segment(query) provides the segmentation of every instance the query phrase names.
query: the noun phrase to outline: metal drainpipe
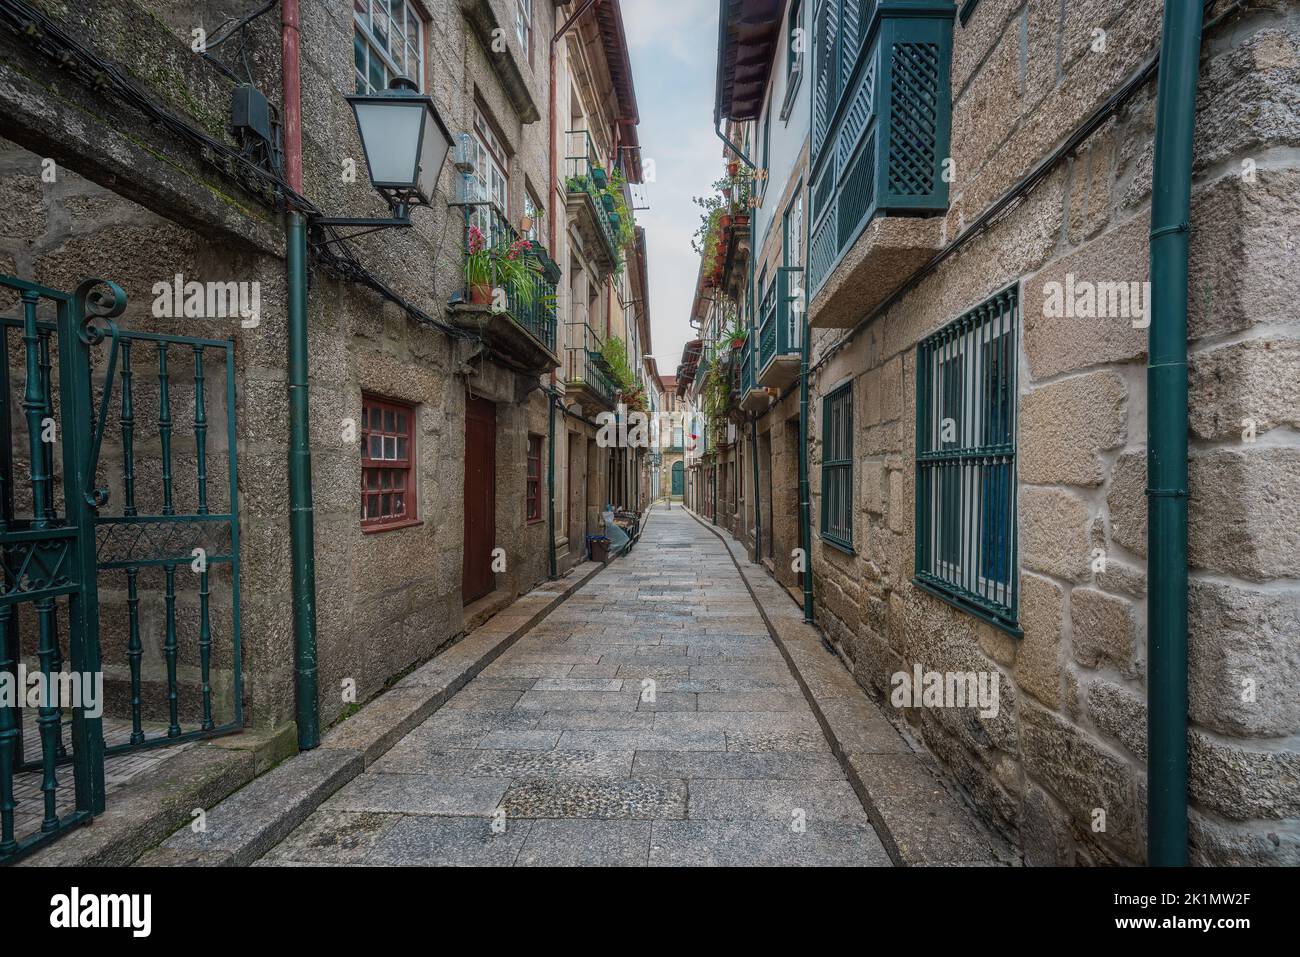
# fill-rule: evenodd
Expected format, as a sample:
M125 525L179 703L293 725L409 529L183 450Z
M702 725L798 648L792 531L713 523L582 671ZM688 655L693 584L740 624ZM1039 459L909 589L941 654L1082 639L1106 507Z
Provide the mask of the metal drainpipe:
M558 576L557 567L555 513L555 413L556 397L553 387L547 392L548 412L548 490L549 578L554 581Z
M1157 99L1150 244L1151 308L1147 372L1148 414L1147 445L1148 495L1148 864L1154 866L1186 866L1188 858L1187 735L1187 627L1188 429L1187 317L1193 136L1203 17L1202 3L1166 1L1164 12Z
M802 574L804 622L814 623L811 548L811 514L808 451L809 421L809 375L810 333L805 308L801 340L799 437L799 492L801 516L801 545L803 552L803 570Z
M286 214L286 274L288 309L288 378L290 429L289 473L292 600L295 650L296 719L300 751L319 746L319 726L313 516L308 388L308 290L306 220L301 212L290 208ZM302 192L301 106L299 51L299 0L282 0L282 46L283 104L286 174L289 185L297 194Z

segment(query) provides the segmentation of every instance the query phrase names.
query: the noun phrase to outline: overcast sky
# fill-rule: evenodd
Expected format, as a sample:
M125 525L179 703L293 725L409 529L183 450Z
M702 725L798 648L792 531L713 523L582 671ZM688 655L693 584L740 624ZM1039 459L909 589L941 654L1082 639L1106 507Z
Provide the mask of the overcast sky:
M714 132L712 117L715 77L718 3L714 0L621 0L631 56L640 117L639 133L644 161L654 160L655 182L647 183L642 194L651 209L636 211L637 222L646 228L651 299L652 349L661 375L674 374L684 343L693 336L687 321L700 259L689 245L701 213L691 197L705 194L722 172L721 144Z

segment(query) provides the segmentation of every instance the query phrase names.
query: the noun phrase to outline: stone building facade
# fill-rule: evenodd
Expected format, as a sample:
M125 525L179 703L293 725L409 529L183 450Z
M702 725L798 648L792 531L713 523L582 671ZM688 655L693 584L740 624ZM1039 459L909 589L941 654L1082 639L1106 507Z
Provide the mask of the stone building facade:
M309 303L310 438L315 515L316 637L321 725L334 721L552 573L547 497L550 435L555 434L557 572L578 562L596 503L609 503L607 458L572 454L574 434L595 436L592 420L563 397L565 330L579 306L566 293L582 255L566 235L563 129L553 109L551 37L577 6L490 0L438 3L411 0L392 4L300 3L303 198L324 216L390 216L371 185L348 94L380 88L403 72L431 99L454 140L431 206L414 210L411 226L330 242L340 234L313 230ZM212 498L230 496L222 471L232 453L237 463L245 721L262 728L294 720L294 636L291 596L286 268L277 126L269 148L233 127L231 103L245 84L264 94L273 122L284 117L279 7L243 22L247 3L35 2L40 19L29 31L0 27L0 189L9 210L0 240L0 272L70 292L87 275L119 283L130 299L118 326L131 331L204 337L233 342L234 447L224 444L226 368L208 372ZM558 328L556 339L509 327L469 302L464 263L469 225L494 238L531 238L560 268L555 301L538 303ZM181 282L257 284L258 317L159 317L155 285ZM159 508L157 368L137 367L136 456L140 513ZM166 711L162 576L141 582L145 711ZM125 582L102 575L105 671L119 703L129 695ZM194 387L183 355L174 374L176 495L193 495ZM194 712L197 677L191 639L199 599L188 581L177 590L183 711ZM123 502L121 413L115 404L106 421L100 467L112 510ZM621 117L620 148L635 138L635 119L600 98L611 94L608 63L593 54L583 70L607 77L584 94L591 112ZM386 491L394 470L362 464L374 435L401 443L405 489L400 502ZM484 566L471 583L465 515L487 486ZM590 13L579 19L570 38L609 35L611 57L627 57L620 30ZM231 688L229 616L214 635L213 685ZM625 282L644 282L644 241L626 251ZM638 357L648 352L648 317L640 311L627 321ZM562 104L576 96L561 42ZM231 583L214 577L213 602L233 603ZM468 428L472 417L490 417L486 433ZM382 516L369 513L368 498L384 502ZM10 316L17 300L8 295L0 308Z
M805 235L793 239L808 333L813 618L856 677L929 750L989 823L1019 844L1030 864L1142 863L1146 852L1146 465L1149 242L1156 85L1150 61L1160 48L1162 3L1047 3L983 0L899 12L822 0L765 12L765 29L724 22L718 105L733 143L768 175L755 218L769 220L803 191ZM1294 706L1300 600L1293 563L1299 487L1295 376L1296 139L1300 134L1300 7L1290 1L1207 5L1196 107L1189 321L1190 548L1188 734L1190 858L1196 864L1296 863L1300 716ZM758 436L760 557L797 597L799 375L764 396L743 387L731 399L751 419L740 427L742 443ZM877 179L876 204L856 228L850 218L867 210L851 184L876 134L922 114L887 115L884 83L921 66L935 71L931 103L952 144L921 177L929 194L896 212L898 181ZM908 706L897 677L920 671L998 677L997 709ZM772 229L755 231L753 277L732 291L741 308L766 292L757 280L793 243ZM754 548L752 508L735 520L724 499L721 520ZM797 110L805 111L798 149L781 142ZM954 464L950 449L981 456L979 469ZM890 61L888 43L916 59Z

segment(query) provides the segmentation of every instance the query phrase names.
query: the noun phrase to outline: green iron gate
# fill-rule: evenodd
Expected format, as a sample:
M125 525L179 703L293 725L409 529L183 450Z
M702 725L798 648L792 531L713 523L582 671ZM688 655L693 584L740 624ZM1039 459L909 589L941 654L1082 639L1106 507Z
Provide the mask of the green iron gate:
M113 320L126 309L126 294L115 284L91 280L70 294L0 275L0 565L0 678L22 694L19 678L35 669L50 687L66 691L75 685L49 683L59 675L103 676L99 705L114 719L111 735L84 697L69 703L47 693L31 725L27 698L0 697L0 864L17 859L105 810L104 756L231 732L243 725L233 341L119 330ZM39 775L42 812L39 824L22 807ZM71 765L73 794L61 790L60 774ZM226 468L210 475L211 457L224 457ZM105 462L106 435L111 433L112 466ZM212 390L207 383L223 375L225 388ZM194 477L193 483L177 483L177 474ZM98 384L91 368L103 364ZM54 504L61 488L63 512ZM6 314L16 298L17 315Z

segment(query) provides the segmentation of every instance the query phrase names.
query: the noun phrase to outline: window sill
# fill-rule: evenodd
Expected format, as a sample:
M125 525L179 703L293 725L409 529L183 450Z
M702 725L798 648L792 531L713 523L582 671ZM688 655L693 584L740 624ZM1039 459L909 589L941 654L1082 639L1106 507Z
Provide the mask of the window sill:
M374 534L391 531L420 526L424 524L423 520L415 519L406 521L379 525L365 525L361 526L361 531L365 534Z
M819 535L822 542L832 547L838 551L851 556L855 556L856 552L852 545L831 537L823 533Z
M530 526L529 527L542 524L544 520L540 517L535 519L526 519L526 526Z
M986 623L1016 638L1022 638L1024 633L1020 626L1003 620L957 595L913 576L912 582L916 587L954 607L973 616Z

